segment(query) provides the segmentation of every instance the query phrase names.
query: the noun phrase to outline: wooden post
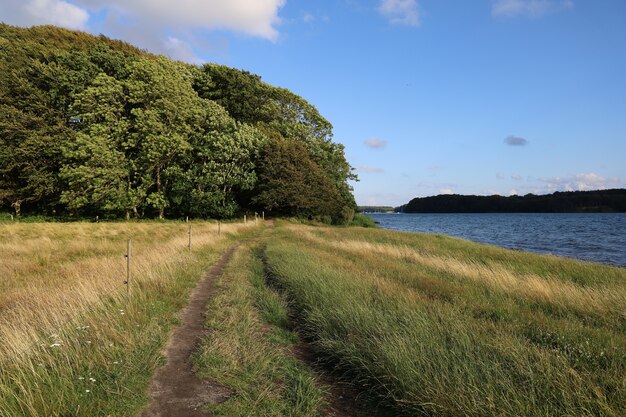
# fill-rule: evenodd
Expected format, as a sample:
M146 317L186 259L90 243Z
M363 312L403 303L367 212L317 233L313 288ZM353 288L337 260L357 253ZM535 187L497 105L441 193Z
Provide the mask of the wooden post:
M247 222L247 218L245 214L244 215L244 224L248 223Z
M127 252L125 256L127 259L127 270L126 279L125 283L127 287L127 293L130 298L131 288L130 289L131 274L131 269L132 247L132 243L131 239L128 239L127 244Z
M187 215L186 217L186 223L190 222L189 221L189 217Z
M193 226L189 225L188 238L189 236L188 245L188 249L191 254L192 242L192 227Z

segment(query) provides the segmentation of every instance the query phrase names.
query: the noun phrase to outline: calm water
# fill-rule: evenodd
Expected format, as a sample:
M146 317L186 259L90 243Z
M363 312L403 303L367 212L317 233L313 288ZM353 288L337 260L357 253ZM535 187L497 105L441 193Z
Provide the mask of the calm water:
M547 253L626 267L626 213L546 214L533 214L504 213L500 214L368 214L384 228L403 231L445 234L488 244L540 253Z

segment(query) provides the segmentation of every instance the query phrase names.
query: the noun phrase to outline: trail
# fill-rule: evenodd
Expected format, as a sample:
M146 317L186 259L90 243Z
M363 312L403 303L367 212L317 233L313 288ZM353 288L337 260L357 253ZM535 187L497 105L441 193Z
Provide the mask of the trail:
M228 399L232 394L231 390L207 380L199 379L193 371L190 356L203 334L204 329L206 305L215 291L215 279L220 276L238 245L234 245L225 252L216 264L211 267L205 276L197 285L191 293L188 305L182 310L180 315L181 323L174 331L167 344L165 350L166 364L157 370L149 388L150 402L140 417L203 417L208 414L201 409L203 405L209 403L219 403Z

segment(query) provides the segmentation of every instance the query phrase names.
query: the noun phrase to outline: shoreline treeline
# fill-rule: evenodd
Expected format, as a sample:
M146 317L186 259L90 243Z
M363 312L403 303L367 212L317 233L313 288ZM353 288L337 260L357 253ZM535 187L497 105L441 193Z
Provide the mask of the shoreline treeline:
M463 195L442 195L413 199L408 203L395 209L396 212L413 213L553 213L580 212L626 212L626 189L610 189L608 190L559 192L547 195L539 195L529 194L522 196L512 196L506 197L497 195L487 196Z
M316 217L322 220L340 223L350 221L356 206L348 180L356 178L345 158L343 145L333 142L332 126L312 105L290 91L264 83L259 76L216 64L196 66L153 55L122 42L50 26L42 26L26 29L0 24L0 210L22 213L71 216L136 217L196 217L229 218L243 211L265 210L274 214Z

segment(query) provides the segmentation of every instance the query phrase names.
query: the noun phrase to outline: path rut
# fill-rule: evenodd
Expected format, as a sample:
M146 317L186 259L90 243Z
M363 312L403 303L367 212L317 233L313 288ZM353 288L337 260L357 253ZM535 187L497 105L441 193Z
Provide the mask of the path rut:
M180 313L181 324L175 329L166 346L165 350L166 364L157 370L149 387L150 402L140 417L203 417L208 414L202 410L202 406L208 403L219 403L228 399L232 394L231 390L208 380L198 378L193 371L190 356L198 344L204 332L206 305L215 291L215 281L221 274L239 245L234 245L225 252L217 263L213 265L191 293L188 305Z

